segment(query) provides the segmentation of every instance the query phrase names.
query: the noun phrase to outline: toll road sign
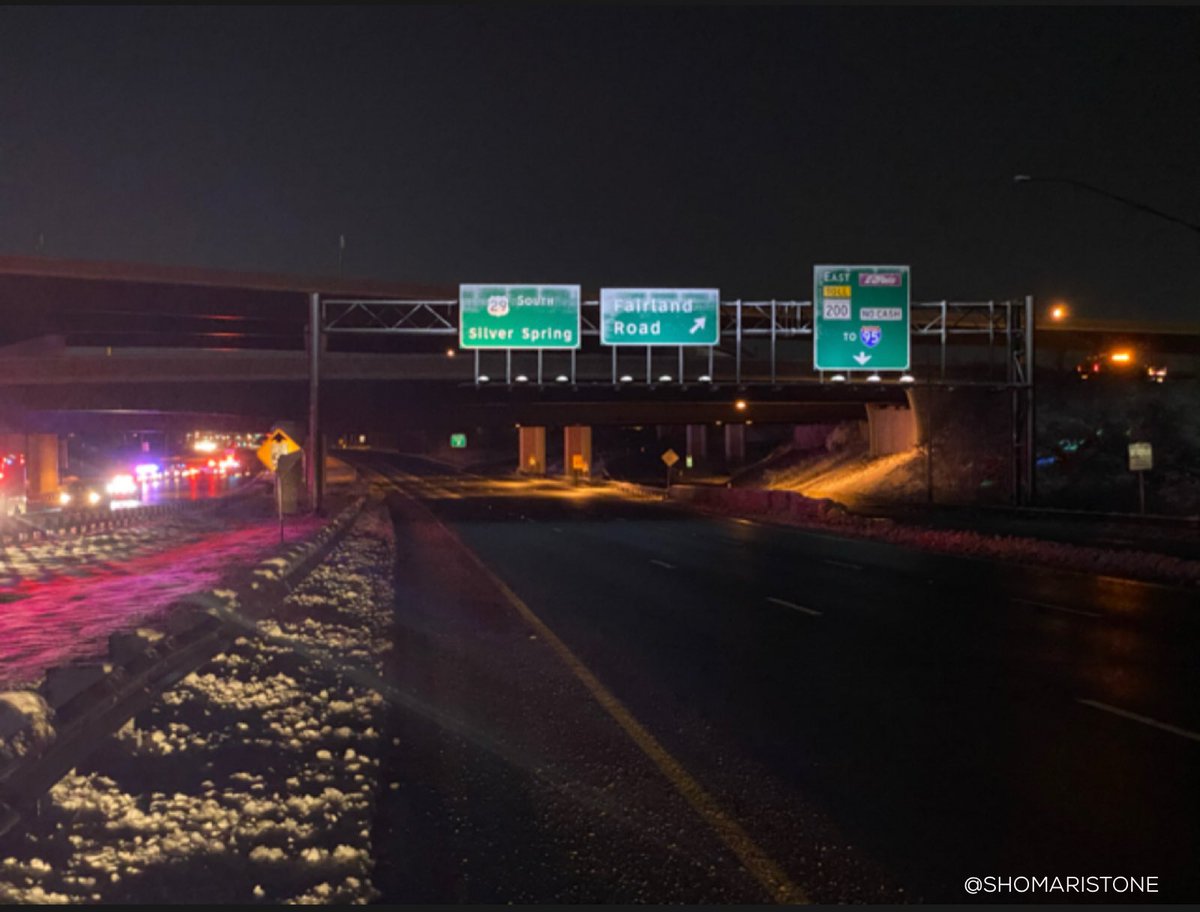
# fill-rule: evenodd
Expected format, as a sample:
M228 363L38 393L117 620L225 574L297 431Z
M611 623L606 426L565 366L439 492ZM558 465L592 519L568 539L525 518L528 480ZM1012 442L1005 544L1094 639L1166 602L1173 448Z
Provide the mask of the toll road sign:
M663 453L660 458L668 468L674 466L679 460L679 456L673 449L669 449Z
M1129 471L1141 472L1153 470L1153 451L1152 444L1148 442L1130 442L1128 447Z
M720 297L717 289L606 289L601 289L601 342L606 345L671 346L712 346L718 344L720 331L719 320Z
M910 272L909 266L817 266L814 270L814 366L819 370L907 370L910 365Z
M256 454L265 467L274 472L281 457L300 450L300 446L282 430L276 429L270 433L265 441L257 450Z
M574 349L580 346L580 285L495 285L461 285L459 313L460 325L460 347L466 349Z

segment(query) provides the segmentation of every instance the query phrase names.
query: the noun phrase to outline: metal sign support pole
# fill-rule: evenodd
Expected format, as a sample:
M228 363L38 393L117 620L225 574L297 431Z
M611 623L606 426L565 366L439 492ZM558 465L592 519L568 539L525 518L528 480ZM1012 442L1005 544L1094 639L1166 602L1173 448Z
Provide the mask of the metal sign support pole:
M319 403L320 382L320 353L322 337L320 293L311 293L309 301L309 393L308 442L306 458L308 499L313 513L319 513L322 505L322 449L320 442Z
M735 343L736 359L735 378L737 386L741 386L742 334L742 303L740 299L735 302L736 312L736 334Z
M770 305L771 324L770 343L770 380L772 385L775 385L777 373L776 368L776 347L777 325L776 312L777 314L777 302L773 298Z
M1032 295L1027 295L1025 301L1025 373L1026 421L1024 458L1027 483L1026 494L1028 506L1032 506L1036 498L1036 415L1035 382L1036 371L1034 299Z

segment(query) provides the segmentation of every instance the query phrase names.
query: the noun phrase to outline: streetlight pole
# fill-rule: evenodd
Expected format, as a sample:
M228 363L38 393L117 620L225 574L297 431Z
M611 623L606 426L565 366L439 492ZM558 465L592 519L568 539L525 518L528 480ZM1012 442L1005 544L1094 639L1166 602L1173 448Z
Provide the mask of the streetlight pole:
M1189 229L1200 234L1200 225L1162 211L1143 203L1113 193L1085 182L1070 178L1056 177L1041 177L1024 174L1018 174L1013 177L1014 183L1058 183L1076 187L1101 196L1124 204L1136 209L1156 216Z

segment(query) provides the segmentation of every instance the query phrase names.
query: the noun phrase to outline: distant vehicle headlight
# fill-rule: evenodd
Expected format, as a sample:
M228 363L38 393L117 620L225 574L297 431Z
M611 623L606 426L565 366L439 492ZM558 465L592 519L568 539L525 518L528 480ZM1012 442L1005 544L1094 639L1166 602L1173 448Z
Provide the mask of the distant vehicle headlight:
M101 495L95 491L88 491L88 504L94 506L101 502Z
M138 490L138 486L132 475L127 474L121 474L113 477L106 487L108 494L115 496L131 496L137 494Z
M66 506L70 504L72 500L71 494L65 491L59 493L58 501L61 506Z

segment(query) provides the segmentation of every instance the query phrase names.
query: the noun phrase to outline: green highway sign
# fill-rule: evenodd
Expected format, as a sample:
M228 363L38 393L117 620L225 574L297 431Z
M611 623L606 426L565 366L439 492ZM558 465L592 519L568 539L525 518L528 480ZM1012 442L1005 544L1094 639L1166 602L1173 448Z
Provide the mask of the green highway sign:
M457 449L466 448L467 444L467 437L465 433L455 433L450 436L450 447Z
M717 289L601 289L601 343L607 345L627 345L650 346L661 345L680 346L687 345L710 346L718 344L720 331L719 322L720 295Z
M580 287L576 285L477 285L460 285L460 347L467 349L576 349L580 343Z
M814 365L817 370L907 370L910 365L910 271L908 266L816 266L814 272Z

